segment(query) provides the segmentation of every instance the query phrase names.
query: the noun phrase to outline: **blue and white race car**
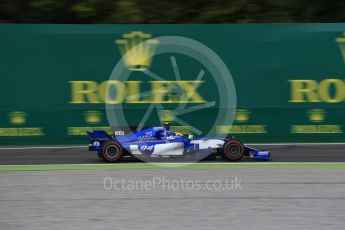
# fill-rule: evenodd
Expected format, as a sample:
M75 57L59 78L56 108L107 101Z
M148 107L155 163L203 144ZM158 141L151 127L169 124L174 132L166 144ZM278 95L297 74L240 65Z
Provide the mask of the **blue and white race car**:
M133 156L140 159L151 158L149 159L158 158L177 158L199 160L212 157L219 155L230 161L238 161L245 157L256 159L269 160L270 156L270 152L255 149L245 145L239 141L233 138L194 138L192 134L187 135L177 132L170 132L170 125L166 122L163 126L146 128L139 131L135 131L127 135L121 136L110 135L106 132L102 130L98 130L91 132L87 132L90 139L89 150L97 152L99 157L108 162L116 162L127 156Z

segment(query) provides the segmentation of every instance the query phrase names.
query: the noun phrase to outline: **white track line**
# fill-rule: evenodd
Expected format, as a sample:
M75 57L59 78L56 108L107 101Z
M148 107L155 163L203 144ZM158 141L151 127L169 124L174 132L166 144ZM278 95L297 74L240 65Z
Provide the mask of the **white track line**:
M0 150L18 150L35 149L60 149L77 148L86 148L89 146L29 146L27 147L0 147Z
M151 163L141 163L143 164L147 164L158 165L162 164L163 165L171 165L169 164L176 165L188 165L192 164L199 165L212 165L216 164L225 165L256 165L275 164L345 164L345 162L213 162L215 163L209 162L205 162L185 163L161 163L155 163L149 162ZM131 163L127 163L121 164L121 163L118 165L131 165ZM94 164L90 164L88 165L92 165ZM101 165L103 164L98 164Z
M335 164L340 165L345 165L345 162L257 162L243 163L239 162L235 163L218 162L212 163L205 163L201 162L191 163L146 163L142 162L144 163L129 163L109 164L115 166L132 166L140 164L145 165L150 165L154 166L165 165L169 166L170 165L182 166L195 165L249 165L313 165L318 164L327 165L331 165ZM106 166L110 166L107 164L95 163L97 164L43 164L11 165L0 165L0 167L4 166L8 167L25 166L31 167L34 166L50 166L48 165L55 166Z
M251 145L260 146L311 146L330 145L345 145L345 141L344 143L263 143L252 143L244 144L249 146ZM34 146L14 147L0 147L0 150L16 150L35 149L59 149L78 148L87 148L88 146L86 145L84 146Z
M264 146L303 146L324 145L345 145L345 141L344 143L334 142L336 143L263 143L248 143L250 144L245 143L245 145L249 145Z

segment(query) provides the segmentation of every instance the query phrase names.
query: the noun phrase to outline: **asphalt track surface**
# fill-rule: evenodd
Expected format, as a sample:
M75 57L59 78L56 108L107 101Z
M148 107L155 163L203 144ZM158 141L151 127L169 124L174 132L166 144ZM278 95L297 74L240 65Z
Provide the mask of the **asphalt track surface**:
M84 147L60 147L54 148L0 148L0 165L31 164L98 164L104 162L97 157L95 152L89 152L86 146ZM274 162L345 162L345 144L324 144L302 145L298 144L294 145L278 145L252 146L261 149L265 149L271 151L271 161ZM128 159L123 161L124 163L137 162L135 159ZM224 162L224 159L218 158L216 162ZM245 162L251 162L252 160L246 158Z
M16 171L0 171L0 229L26 229L30 230L61 229L146 229L152 230L169 229L269 229L345 229L345 169L307 168L217 168L194 169L190 168L158 168L152 169L74 170ZM86 147L61 147L59 148L18 148L14 149L4 148L0 149L0 163L4 165L14 164L97 164L102 162L94 152L88 152ZM272 162L345 162L345 145L337 144L333 145L287 145L257 146L272 151ZM138 162L134 160L126 160L125 163Z
M344 229L345 221L345 169L178 169L174 169L133 169L74 171L53 171L1 172L0 183L0 223L1 229L24 229L28 230L65 229L148 229L152 230L171 229L272 229L333 229Z

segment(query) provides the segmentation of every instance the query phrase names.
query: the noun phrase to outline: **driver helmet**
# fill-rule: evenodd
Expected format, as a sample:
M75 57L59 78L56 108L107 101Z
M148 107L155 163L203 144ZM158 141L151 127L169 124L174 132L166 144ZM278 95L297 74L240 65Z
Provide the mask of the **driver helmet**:
M177 136L183 136L183 133L179 131L176 131L175 134Z

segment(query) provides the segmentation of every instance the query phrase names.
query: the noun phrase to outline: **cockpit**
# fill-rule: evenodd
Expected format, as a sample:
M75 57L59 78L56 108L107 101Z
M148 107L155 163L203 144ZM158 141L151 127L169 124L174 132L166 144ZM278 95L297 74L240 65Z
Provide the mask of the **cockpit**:
M168 123L164 123L164 130L165 136L167 140L180 140L187 139L191 140L194 139L194 136L191 134L188 135L183 133L182 131L176 130L175 132L171 132L170 129L170 124Z

